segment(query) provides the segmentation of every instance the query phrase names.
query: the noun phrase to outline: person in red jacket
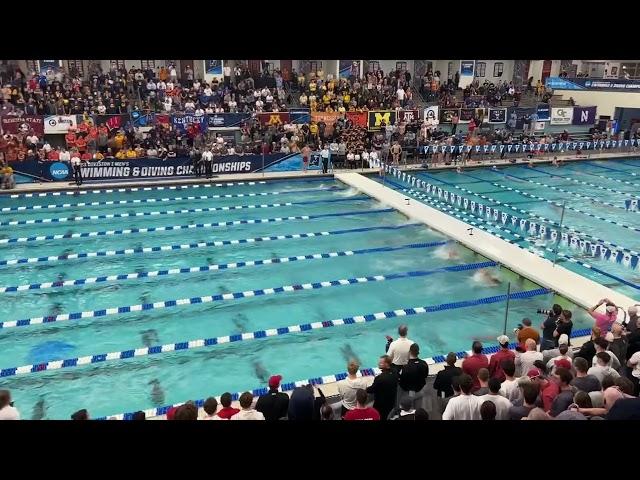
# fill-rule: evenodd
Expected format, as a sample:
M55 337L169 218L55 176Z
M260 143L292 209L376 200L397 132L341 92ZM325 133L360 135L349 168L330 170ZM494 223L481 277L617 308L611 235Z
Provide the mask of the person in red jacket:
M369 420L380 421L380 414L376 409L366 406L368 395L364 389L358 389L356 392L356 407L353 409L348 411L344 417L344 420Z
M80 136L76 139L75 145L79 152L82 153L86 151L87 147L87 143L84 137Z
M86 162L90 161L93 157L91 153L87 152L85 152L81 154L81 161Z
M506 377L502 368L502 362L505 360L510 360L515 362L515 353L509 349L509 339L507 335L500 335L497 339L500 345L500 350L491 356L489 366L489 370L491 378L496 378L502 382L506 379Z
M228 420L234 415L241 411L236 408L231 407L232 397L230 393L226 392L221 397L220 402L223 408L215 414L222 419Z
M47 155L47 160L52 161L58 161L60 157L60 153L58 149L52 149Z
M76 141L76 135L74 129L69 129L68 133L65 135L65 139L67 147L67 149L71 149L71 148L75 147Z
M478 378L478 371L482 368L489 368L489 362L487 356L482 353L483 349L482 343L479 341L474 341L472 345L472 355L465 358L462 364L462 368L463 372L471 376L473 380L473 387L472 392L474 392L480 388L480 384Z

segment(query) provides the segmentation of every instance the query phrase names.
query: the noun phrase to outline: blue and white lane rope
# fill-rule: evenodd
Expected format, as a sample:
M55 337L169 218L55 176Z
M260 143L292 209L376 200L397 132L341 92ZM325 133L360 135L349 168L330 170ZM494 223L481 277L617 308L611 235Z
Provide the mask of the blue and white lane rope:
M594 162L598 160L592 160L585 162L580 162L581 164L584 163L590 166L596 167L607 170L615 172L633 176L637 176L638 175L630 170L624 170L616 169L611 167L598 164ZM630 164L625 161L621 159L616 159L616 164L621 164L634 167L636 168L640 167L640 165Z
M68 280L0 287L0 293L18 292L92 284L107 282L112 282L136 279L215 271L274 264L288 263L298 261L333 258L338 257L393 252L408 249L431 248L445 245L451 241L438 241L434 242L406 244L402 245L352 250L318 253L276 258L271 258L219 264L210 264L202 266L188 267L161 270L137 272L96 277L92 277Z
M70 260L84 258L105 257L151 253L163 251L173 251L225 246L291 239L309 238L314 237L366 232L380 230L394 230L417 226L425 226L421 223L405 223L407 224L385 226L363 227L331 231L311 232L263 237L256 237L240 239L214 241L185 244L178 244L115 250L106 250L90 252L73 253L55 256L34 257L9 260L0 260L0 266L9 265L17 265Z
M0 329L29 326L39 324L47 324L59 322L124 314L134 312L165 309L188 305L194 305L206 303L226 301L259 296L265 296L304 290L315 290L349 285L390 281L402 279L422 277L445 272L458 272L497 266L497 262L488 261L476 263L447 266L434 269L403 272L384 275L375 275L290 285L228 293L169 300L150 303L106 308L81 312L77 312L0 322Z
M153 227L134 228L114 230L96 231L47 235L24 237L17 237L5 239L0 239L0 244L20 243L53 240L96 237L103 236L114 236L147 233L183 230L203 229L228 226L247 225L270 223L276 223L303 220L303 221L329 217L366 214L387 213L395 210L391 208L360 211L354 211L307 215L254 219L188 224Z
M249 182L236 182L179 185L145 187L111 188L105 189L71 190L48 192L34 193L12 194L9 198L28 198L37 197L60 196L68 195L72 196L90 194L95 194L121 192L151 191L164 190L179 190L199 188L221 187L266 184L266 181L251 181Z
M403 186L392 181L387 180L388 183L417 198L423 200L432 205L436 208L465 222L489 233L505 241L542 258L547 258L532 246L526 248L518 243L524 241L530 244L527 238L480 217L469 217L463 214L455 213L463 211L439 201L431 199L427 196L413 190L407 189ZM557 256L570 262L575 263L595 272L635 289L640 290L639 286L620 277L607 272L587 263L566 255L557 252ZM496 232L491 227L509 234L515 236L517 240L512 240ZM542 249L551 253L556 253L555 251L547 247L542 247ZM477 223L476 220L482 223ZM489 227L484 226L489 225Z
M63 195L73 196L89 194L96 194L120 192L154 191L171 190L179 190L203 188L225 187L232 186L249 186L262 184L289 183L298 181L303 182L332 181L334 179L327 177L318 177L314 178L299 178L275 179L267 181L215 182L184 185L178 185L143 187L109 188L105 189L70 190L35 193L12 194L9 198L26 198L56 196L65 196Z
M200 200L238 198L294 194L330 191L343 191L347 189L336 187L324 187L313 189L294 190L288 191L260 192L241 193L237 194L197 195L155 198L150 198L126 200L117 200L86 202L55 204L36 205L12 207L4 207L0 209L0 212L12 212L72 208L82 207L103 206L135 205L142 204Z
M574 170L565 166L566 172L573 172L593 176L601 178L606 180L615 182L627 185L636 187L640 187L640 184L616 178L585 171L584 169L580 170ZM606 167L602 167L592 163L586 162L584 163L588 166L601 168L605 168L607 170L612 170L615 172L623 172L620 170L611 169ZM580 166L584 166L584 164L580 164Z
M640 252L624 247L604 239L599 238L581 231L570 225L565 224L561 225L557 222L527 210L521 209L513 206L514 202L509 203L505 203L481 193L477 193L463 187L451 184L456 189L510 209L528 217L542 221L557 228L564 228L569 231L560 234L564 243L574 248L580 247L580 236L590 240L591 243L600 245L601 249L606 249L611 247L631 254L638 258ZM553 231L549 232L536 229L536 232L528 232L546 240L553 235ZM505 223L509 223L512 219L511 214L506 214ZM471 211L475 213L473 206L474 202L464 202L471 206ZM527 226L525 221L525 224L519 224L521 230L525 230ZM493 209L498 212L499 217L502 217L503 212ZM421 175L431 178L429 175L422 173ZM470 175L462 173L461 174L476 178Z
M152 216L161 216L181 214L239 210L250 209L260 209L295 206L301 206L328 203L336 203L366 200L371 198L363 195L356 195L351 197L322 199L304 201L267 204L261 204L235 205L212 207L193 208L174 210L153 211L117 213L94 215L48 218L2 222L0 222L0 226L8 226L38 224L76 222L82 221L121 218Z
M377 320L416 315L502 302L507 300L507 294L428 306L422 306L383 312L379 312L325 321L289 326L203 339L198 339L167 344L86 356L46 362L38 364L7 368L0 370L0 377L8 377L22 374L39 372L77 366L151 355L213 346L227 343L238 342L269 337L287 335L287 334L354 324L371 322ZM509 300L527 299L536 296L550 294L551 290L544 288L510 293Z
M297 387L308 385L319 386L337 382L348 377L347 372L342 372L331 375L309 378L310 379L282 383L278 390L282 392L288 392L293 390ZM165 415L172 408L180 406L187 402L181 402L175 404L143 410L147 418L150 418ZM132 420L135 412L128 412L99 417L94 420ZM359 377L367 377L379 375L382 371L377 368L362 368L355 374ZM423 360L429 365L441 364L445 362L445 355L441 354ZM573 330L570 336L573 339L590 335L590 329ZM486 354L495 354L501 347L494 344L492 345L486 345L482 351ZM254 397L262 396L268 394L268 389L265 387L256 388L251 391ZM460 351L456 353L457 359L464 359L469 352ZM233 401L237 401L243 392L236 392L231 395ZM204 405L205 399L193 401L199 409ZM518 343L509 343L509 349L513 350L517 347ZM220 395L215 398L220 402Z
M536 181L529 178L524 177L520 177L512 174L505 174L508 176L521 180L526 181L532 184L547 188L556 191L574 196L578 198L611 207L622 210L627 210L625 207L601 200L562 188Z
M634 194L628 192L624 192L592 183L579 180L567 176L550 173L540 169L533 167L525 167L521 165L518 165L517 168L526 168L530 170L537 171L553 177L561 178L572 182L577 183L608 192L626 196L633 196Z

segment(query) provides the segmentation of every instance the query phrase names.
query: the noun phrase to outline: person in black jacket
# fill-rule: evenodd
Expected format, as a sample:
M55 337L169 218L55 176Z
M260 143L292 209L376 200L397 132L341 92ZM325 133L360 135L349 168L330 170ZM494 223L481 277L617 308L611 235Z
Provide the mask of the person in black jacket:
M315 398L313 385L307 385L295 388L291 395L288 407L288 420L293 421L312 421L314 417Z
M600 337L601 329L595 325L592 329L591 337L589 341L585 342L581 347L578 353L574 354L574 359L578 357L584 358L590 366L596 353L594 342L595 339Z
M457 359L455 352L449 352L446 358L446 364L443 370L439 371L435 379L433 387L436 391L439 397L447 398L453 396L454 392L452 386L452 378L459 376L463 373L461 368L455 366Z
M423 390L426 384L426 380L429 374L428 366L426 362L418 358L419 352L419 348L418 344L414 343L410 346L409 353L409 359L407 364L401 369L399 382L400 390L400 400L403 396L407 395L413 399L415 405L422 402Z
M388 355L380 356L378 366L382 371L379 375L375 377L373 384L366 389L367 393L374 395L374 402L373 406L379 413L382 420L386 420L388 415L395 406L397 396L398 376L391 368L391 359Z
M278 391L282 377L279 375L270 376L268 383L269 389L268 393L258 398L255 409L263 414L266 421L276 421L287 416L289 401L289 396L285 393Z

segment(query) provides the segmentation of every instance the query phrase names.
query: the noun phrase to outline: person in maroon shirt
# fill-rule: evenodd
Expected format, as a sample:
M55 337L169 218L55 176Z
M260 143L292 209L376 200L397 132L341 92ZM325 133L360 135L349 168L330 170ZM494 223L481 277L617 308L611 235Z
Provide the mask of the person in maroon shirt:
M474 341L472 345L472 355L465 358L462 364L462 368L463 372L471 376L473 380L473 385L472 392L474 392L480 388L480 384L477 376L478 372L481 368L489 368L489 362L487 356L482 353L483 347L481 341Z
M509 339L507 335L500 335L497 339L500 345L500 350L491 356L489 364L489 370L491 378L496 378L502 382L506 379L506 377L502 368L502 362L505 360L510 360L515 362L515 353L509 349Z
M368 395L364 389L358 389L356 392L356 408L351 410L344 416L344 420L371 420L380 421L380 415L376 409L366 406Z
M221 397L220 402L223 408L215 415L225 420L228 420L234 415L240 411L239 409L231 407L232 398L230 393L226 392Z
M533 383L538 385L540 393L539 395L542 402L544 411L548 413L550 412L553 402L560 392L559 384L552 379L546 378L546 373L544 372L543 365L537 367L530 370L527 374L531 381Z

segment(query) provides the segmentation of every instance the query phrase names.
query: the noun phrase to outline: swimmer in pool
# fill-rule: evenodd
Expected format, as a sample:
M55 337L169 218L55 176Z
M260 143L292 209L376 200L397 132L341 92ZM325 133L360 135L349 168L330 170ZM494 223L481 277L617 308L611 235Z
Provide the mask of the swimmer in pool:
M148 330L144 330L140 332L141 336L141 340L143 344L147 348L160 343L158 334L156 329L149 329Z
M344 344L340 349L344 359L347 363L353 360L360 364L360 360L358 356L354 351L350 344Z
M254 373L257 378L263 383L267 383L267 382L269 378L269 373L264 367L262 363L258 361L254 361L253 363Z
M462 173L462 167L458 166L456 168L456 172L458 173Z
M557 156L554 156L552 161L552 165L557 168L559 167L558 159Z
M475 272L473 276L472 275L473 280L486 286L493 287L500 285L501 283L500 279L496 276L492 274L488 269L482 269Z
M165 401L165 395L164 391L161 386L159 380L153 378L147 385L152 385L151 398L152 401L155 406L162 406Z
M31 420L41 420L45 417L46 413L46 405L44 399L40 398L36 403L33 408L32 413Z

